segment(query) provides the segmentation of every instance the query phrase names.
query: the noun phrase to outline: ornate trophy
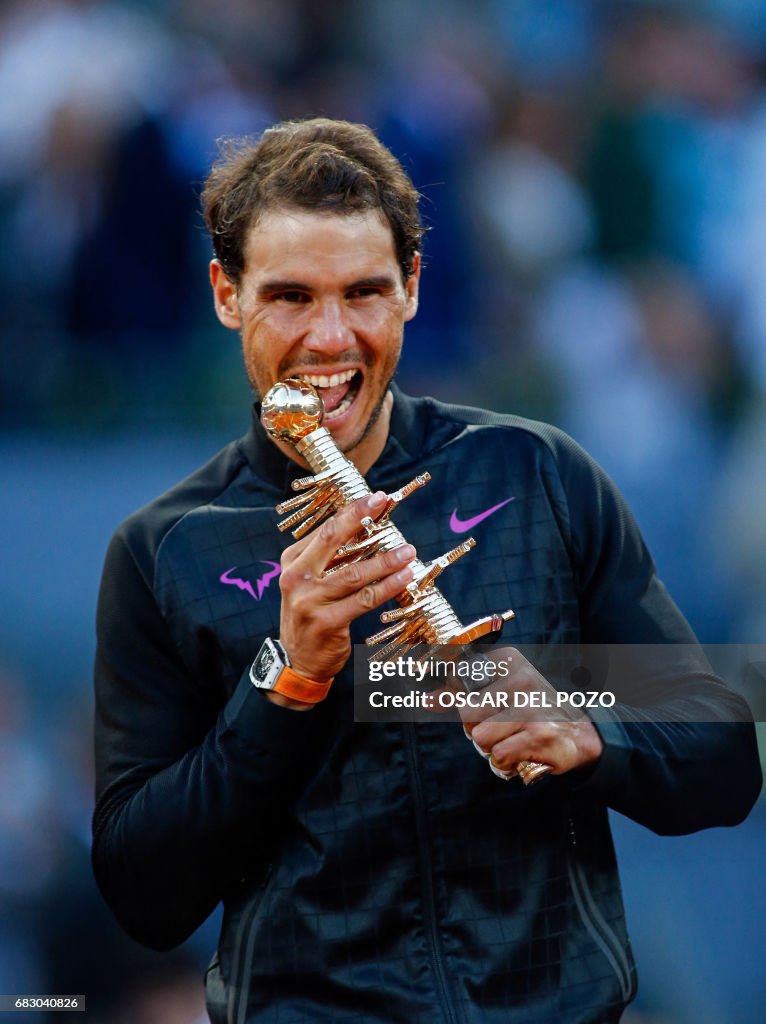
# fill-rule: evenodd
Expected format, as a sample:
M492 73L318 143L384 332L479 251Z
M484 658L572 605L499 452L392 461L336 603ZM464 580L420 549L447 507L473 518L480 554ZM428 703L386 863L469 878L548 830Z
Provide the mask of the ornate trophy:
M297 540L328 516L352 501L372 493L364 477L339 449L329 431L321 426L325 410L322 401L314 386L296 377L275 384L263 398L261 421L272 438L290 442L314 471L315 475L295 480L292 487L301 493L276 506L277 514L290 513L278 526L281 531L290 529ZM384 645L375 656L385 660L402 648L420 644L465 646L484 637L493 638L514 615L512 610L487 615L465 626L433 582L443 570L476 545L472 537L427 564L415 557L410 564L415 577L396 598L400 609L383 612L380 617L386 628L366 639L368 645ZM430 480L430 475L425 471L406 485L388 496L388 503L376 520L368 517L362 520L362 528L353 540L340 547L325 572L331 573L346 565L398 547L407 541L390 519L390 514L401 501ZM490 767L495 774L506 779L517 773L527 785L551 770L549 765L528 761L518 762L515 773L504 772L490 759ZM482 756L490 757L475 744Z

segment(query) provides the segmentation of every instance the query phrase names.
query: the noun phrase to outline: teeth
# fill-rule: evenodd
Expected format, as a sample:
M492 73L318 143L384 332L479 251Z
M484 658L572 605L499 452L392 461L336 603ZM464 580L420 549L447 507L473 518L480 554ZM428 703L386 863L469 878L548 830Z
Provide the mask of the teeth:
M341 415L349 408L352 403L352 399L344 398L342 402L333 410L325 415L325 422L333 420Z
M336 373L328 376L326 375L302 374L301 378L315 387L326 388L349 382L356 374L357 370L348 370L341 373Z

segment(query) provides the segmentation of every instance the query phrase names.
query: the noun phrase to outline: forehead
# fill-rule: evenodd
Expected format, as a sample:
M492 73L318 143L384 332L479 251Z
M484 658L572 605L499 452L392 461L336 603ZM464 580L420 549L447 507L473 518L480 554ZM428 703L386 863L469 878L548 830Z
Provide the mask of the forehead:
M365 274L377 267L377 272L399 272L392 231L383 214L375 210L347 213L306 211L280 208L264 213L248 232L245 248L245 275L304 273Z

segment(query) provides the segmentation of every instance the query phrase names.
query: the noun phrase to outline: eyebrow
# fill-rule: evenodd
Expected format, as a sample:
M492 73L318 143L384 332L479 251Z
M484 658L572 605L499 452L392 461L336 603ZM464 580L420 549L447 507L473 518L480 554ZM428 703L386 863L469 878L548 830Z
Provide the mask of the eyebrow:
M307 284L298 281L277 279L273 280L268 280L259 285L257 289L257 293L259 297L264 297L272 293L279 292L290 291L311 292L312 290Z
M258 286L257 293L259 297L265 297L271 294L294 291L311 293L315 290L304 282L287 279L275 279L266 281ZM344 290L351 291L361 288L379 288L383 290L389 290L395 287L395 280L391 275L383 274L374 275L355 280L344 286Z
M395 280L391 275L385 274L375 275L360 279L353 282L349 285L347 290L352 290L367 287L389 289L395 287Z

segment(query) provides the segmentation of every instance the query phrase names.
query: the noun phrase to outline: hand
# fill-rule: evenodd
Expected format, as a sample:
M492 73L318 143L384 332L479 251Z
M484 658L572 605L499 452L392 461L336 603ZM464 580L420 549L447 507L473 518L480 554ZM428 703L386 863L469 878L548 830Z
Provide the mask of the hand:
M319 681L327 680L340 671L351 654L350 623L356 618L399 594L414 577L408 565L415 557L415 548L407 544L396 549L341 568L326 577L322 575L339 547L349 541L362 529L361 522L366 515L375 518L385 508L388 499L385 493L378 492L344 507L309 535L287 548L283 554L280 587L282 596L280 638L296 672Z
M595 763L602 753L603 743L590 718L582 712L556 707L556 691L523 655L514 648L503 648L492 659L508 661L511 672L481 692L507 693L508 709L488 706L482 709L465 709L461 714L473 740L492 758L496 766L505 771L513 772L520 761L534 761L551 765L554 774L560 774ZM545 694L551 707L514 707L513 695L517 692Z

